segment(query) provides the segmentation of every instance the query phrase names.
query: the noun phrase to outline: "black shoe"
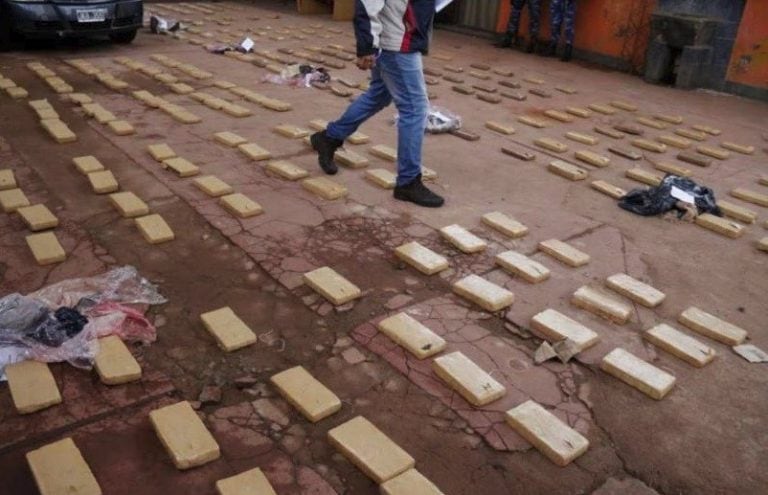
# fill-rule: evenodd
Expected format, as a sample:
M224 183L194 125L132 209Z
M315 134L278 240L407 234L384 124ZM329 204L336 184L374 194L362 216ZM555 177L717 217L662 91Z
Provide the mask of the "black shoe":
M556 55L557 50L557 46L554 42L550 42L544 51L543 55L548 57L552 57Z
M572 58L572 45L570 44L566 44L564 50L564 51L561 57L561 61L565 62L569 62Z
M409 184L405 186L396 186L393 195L395 199L399 200L412 202L420 206L432 208L441 207L444 203L444 199L430 190L423 184L421 174Z
M511 48L515 42L516 36L509 32L507 32L503 38L496 44L497 47L502 48Z
M538 39L535 37L531 37L526 47L526 53L533 53L535 52L538 45Z
M334 156L337 149L343 145L343 141L331 138L327 136L326 131L315 132L310 138L310 141L313 149L318 152L318 157L319 165L326 174L334 175L338 172L338 168L334 161Z

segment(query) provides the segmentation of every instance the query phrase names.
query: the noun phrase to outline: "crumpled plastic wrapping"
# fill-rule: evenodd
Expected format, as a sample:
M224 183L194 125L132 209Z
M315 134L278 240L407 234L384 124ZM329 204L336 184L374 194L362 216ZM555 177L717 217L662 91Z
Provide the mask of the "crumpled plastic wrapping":
M618 204L620 208L644 216L650 216L662 214L675 209L681 218L686 214L686 209L681 207L682 203L675 193L675 190L688 194L693 200L692 206L697 214L709 213L719 216L723 215L717 204L714 191L707 187L700 185L688 178L668 174L657 187L634 189L621 198Z
M139 275L134 267L127 266L114 269L99 276L65 280L24 296L16 293L0 298L0 375L7 364L29 359L45 362L68 362L74 366L87 369L91 367L98 351L98 338L110 335L116 335L128 342L148 344L156 340L156 328L133 305L155 305L167 302L155 286Z
M327 70L321 67L317 68L311 65L305 64L293 64L285 67L280 74L269 74L264 77L263 81L281 85L301 87L309 87L314 84L322 84L330 81L330 75Z
M447 133L462 128L462 120L460 116L442 107L430 105L428 112L425 131L432 134ZM393 122L396 126L400 115L399 114L398 114L393 118Z

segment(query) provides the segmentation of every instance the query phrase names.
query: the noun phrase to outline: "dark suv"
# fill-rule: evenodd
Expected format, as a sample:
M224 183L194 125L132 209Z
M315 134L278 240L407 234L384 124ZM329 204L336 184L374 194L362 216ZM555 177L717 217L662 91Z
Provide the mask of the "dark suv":
M134 39L143 19L143 0L0 0L0 50L8 48L14 35L20 35L25 38L55 38L97 36L107 36L117 43L130 43Z

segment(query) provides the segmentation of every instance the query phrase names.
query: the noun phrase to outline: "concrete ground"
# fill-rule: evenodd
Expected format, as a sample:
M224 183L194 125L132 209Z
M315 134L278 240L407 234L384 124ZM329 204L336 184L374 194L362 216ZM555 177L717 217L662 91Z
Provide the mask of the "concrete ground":
M438 30L426 67L442 71L445 65L464 67L466 83L496 86L502 75L483 82L468 75L472 62L511 69L527 100L493 104L454 92L446 80L428 87L436 104L462 115L465 128L481 135L474 143L451 135L427 136L424 163L440 174L433 187L448 199L444 209L427 210L394 201L390 193L366 182L363 170L344 169L333 179L349 187L349 198L333 201L320 200L293 183L265 174L262 165L212 141L212 133L231 130L320 176L315 157L301 141L278 136L271 129L282 122L305 127L311 119L333 120L349 101L319 89L299 89L260 82L267 70L170 37L141 33L132 45L37 46L0 56L0 72L28 90L32 99L47 98L78 137L76 143L57 145L44 133L27 103L0 95L0 168L11 168L32 203L45 203L62 221L55 231L69 256L64 263L37 267L24 241L28 232L18 215L0 214L0 296L15 291L25 293L62 279L98 274L111 267L130 263L158 285L170 302L150 310L160 336L154 345L131 349L145 371L141 382L113 388L100 384L96 375L61 364L51 365L65 402L27 417L16 414L6 385L0 385L0 492L18 495L38 493L24 457L27 451L65 436L73 437L106 494L212 493L215 480L258 466L263 469L279 494L375 494L378 487L329 445L326 431L359 414L367 417L415 458L417 468L448 494L759 494L768 486L768 439L765 365L748 363L726 346L699 336L718 352L714 362L698 370L642 340L641 332L662 321L674 325L681 310L695 305L749 331L749 342L768 350L768 256L754 247L765 235L766 208L727 197L734 186L768 193L757 181L766 170L767 104L708 92L686 92L645 84L637 77L491 47L487 41ZM706 145L729 141L756 147L754 155L734 154L708 168L693 167L694 179L713 188L719 197L756 211L759 220L735 241L695 225L673 219L635 216L618 208L616 201L589 188L597 178L628 189L642 186L623 176L633 166L653 170L647 159L634 163L606 151L614 143L631 149L629 135L619 142L604 136L591 148L563 138L567 130L595 134L592 127L634 122L636 115L681 114L684 125L706 124L723 130ZM506 397L483 408L472 407L432 375L429 362L418 362L375 330L375 322L396 311L406 311L446 338L450 350L461 350L507 387ZM335 44L353 48L351 25L323 17L298 17L290 9L216 2L216 16L197 11L179 17L201 20L209 41L255 29L256 49L303 48ZM222 448L222 459L189 471L176 471L149 424L148 411L180 400L191 400ZM557 467L505 424L503 412L529 399L538 401L589 439L589 451L567 467ZM156 246L145 243L131 220L122 219L104 196L95 195L70 161L79 155L95 155L114 172L123 190L134 191L170 223L177 240ZM636 305L628 325L614 325L571 305L570 297L581 285L602 285L606 276L623 271L667 293L667 300L653 311ZM190 183L161 168L145 151L148 144L167 142L178 153L262 204L264 215L237 221ZM541 340L530 328L530 317L546 308L558 309L599 332L600 342L567 364L551 361L536 367L531 359ZM114 62L121 55L157 67L150 54L164 54L214 73L214 79L198 80L166 68L197 89L239 102L255 114L236 119L172 92L163 84ZM269 386L270 375L300 363L342 398L343 408L338 414L311 425ZM625 348L678 378L668 397L657 402L600 370L600 359L616 346ZM38 60L138 130L134 136L118 137L57 95L25 65ZM199 314L228 305L260 336L256 346L224 354L201 325ZM450 283L469 272L482 275L513 290L517 299L509 311L491 315L451 294ZM301 283L303 272L328 264L360 287L365 295L357 303L335 309ZM622 111L534 129L516 121L518 116L614 100L630 101L641 108L637 113ZM449 257L451 269L429 278L395 260L392 249L413 239ZM528 254L552 269L552 279L535 286L496 269L492 257L509 248ZM586 148L611 158L610 167L590 169L587 181L571 182L547 171L546 165ZM437 229L456 222L489 241L487 253L466 256L442 241ZM203 118L200 124L182 125L130 96L138 88L177 102ZM591 255L590 264L574 270L535 251L539 240L563 239ZM396 145L393 110L388 108L361 128L372 143L347 147L365 156L372 144ZM272 112L211 85L218 78L293 104L290 112ZM480 216L498 209L526 224L531 232L520 240L506 239L481 224ZM112 91L63 62L81 57L129 82L130 90ZM532 141L545 135L569 145L567 156L538 150ZM523 162L501 153L502 145L535 152L535 161ZM511 124L517 133L506 137L483 128L488 119ZM332 75L362 82L366 75L349 63ZM219 388L222 399L197 403L204 386ZM371 156L371 167L392 169L392 165ZM536 86L552 94L548 99L527 92ZM670 132L645 128L646 138ZM674 147L659 157L675 162ZM576 89L572 96L556 90L556 86Z

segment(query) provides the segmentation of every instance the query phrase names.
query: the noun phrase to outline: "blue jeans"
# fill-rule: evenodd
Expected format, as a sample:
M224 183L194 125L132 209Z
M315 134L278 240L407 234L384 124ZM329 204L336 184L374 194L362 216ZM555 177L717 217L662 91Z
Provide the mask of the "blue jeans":
M339 119L329 124L326 131L329 138L344 140L356 131L361 124L394 101L399 114L398 123L398 167L397 186L403 186L409 184L421 174L421 162L422 148L429 104L423 75L422 58L420 53L403 53L391 51L382 51L376 60L369 89L355 100Z

